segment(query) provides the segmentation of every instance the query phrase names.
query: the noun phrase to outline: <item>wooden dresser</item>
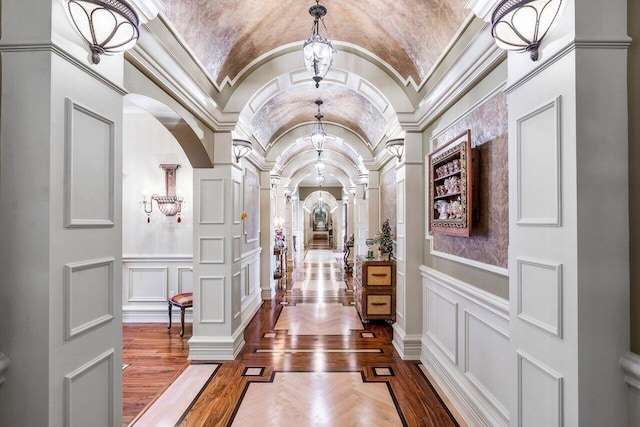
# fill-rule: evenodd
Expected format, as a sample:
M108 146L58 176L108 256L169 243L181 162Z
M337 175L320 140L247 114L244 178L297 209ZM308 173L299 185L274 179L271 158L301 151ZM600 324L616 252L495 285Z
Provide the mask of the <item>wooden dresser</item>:
M359 255L355 258L353 274L354 295L357 309L363 322L367 323L371 320L384 320L390 323L395 322L396 310L396 268L395 261L391 261L375 259L368 259L363 256Z

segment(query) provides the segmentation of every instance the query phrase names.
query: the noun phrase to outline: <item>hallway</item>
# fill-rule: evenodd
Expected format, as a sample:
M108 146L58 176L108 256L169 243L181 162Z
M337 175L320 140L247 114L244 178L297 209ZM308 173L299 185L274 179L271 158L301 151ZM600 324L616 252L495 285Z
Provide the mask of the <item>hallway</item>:
M339 426L346 425L389 426L396 425L453 426L457 425L431 387L417 362L405 362L400 359L392 345L392 328L383 322L363 325L354 307L351 276L345 277L341 267L342 253L333 251L321 244L317 244L298 259L290 279L272 302L265 302L245 332L246 344L237 360L220 364L193 404L185 401L183 409L177 409L178 424L188 426ZM167 339L171 339L173 356L165 354L163 360L173 363L174 378L188 366L185 350L189 327L180 347L175 327L169 333L159 325L124 325L124 363L132 365L124 371L124 423L129 423L141 409L134 400L144 398L139 394L134 398L134 390L149 389L145 385L145 369L151 369L152 357L142 362L135 344L135 336L143 329L158 338L147 340L142 346L149 355L150 346L167 348ZM155 398L166 388L156 384ZM158 371L149 376L150 381L158 381ZM146 426L144 415L134 425ZM173 369L166 367L160 370L166 373Z

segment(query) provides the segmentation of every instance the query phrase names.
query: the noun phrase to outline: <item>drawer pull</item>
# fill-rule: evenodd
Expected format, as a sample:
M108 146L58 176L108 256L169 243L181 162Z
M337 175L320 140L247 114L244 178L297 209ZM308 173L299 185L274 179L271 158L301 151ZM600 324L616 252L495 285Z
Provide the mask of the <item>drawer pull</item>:
M381 306L386 305L389 303L383 302L371 302L370 304L374 306Z
M385 273L371 273L372 276L377 277L385 277L389 274Z

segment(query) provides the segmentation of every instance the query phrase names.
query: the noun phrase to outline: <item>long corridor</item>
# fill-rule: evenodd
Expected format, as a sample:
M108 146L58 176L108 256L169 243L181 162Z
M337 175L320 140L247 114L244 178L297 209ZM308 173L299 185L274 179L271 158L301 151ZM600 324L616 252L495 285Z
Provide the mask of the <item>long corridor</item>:
M236 361L210 365L204 379L200 385L195 378L194 387L203 388L174 410L174 415L165 419L150 418L154 410L164 415L169 411L163 402L160 412L150 401L139 416L132 394L128 406L127 391L141 388L139 382L144 381L144 369L135 363L146 364L135 352L138 344L147 350L154 340L136 343L137 326L124 326L125 343L124 362L132 365L124 371L125 397L125 421L134 419L135 425L234 426L452 426L458 425L435 392L417 361L405 362L400 359L392 345L392 328L384 322L362 324L354 305L351 277L344 274L342 266L342 253L313 245L311 250L301 255L291 276L272 301L264 303L245 332L246 344ZM173 362L175 386L188 371L203 364L189 364L184 349L190 332L189 328ZM168 332L157 341L175 340L176 331ZM166 388L162 386L152 400Z

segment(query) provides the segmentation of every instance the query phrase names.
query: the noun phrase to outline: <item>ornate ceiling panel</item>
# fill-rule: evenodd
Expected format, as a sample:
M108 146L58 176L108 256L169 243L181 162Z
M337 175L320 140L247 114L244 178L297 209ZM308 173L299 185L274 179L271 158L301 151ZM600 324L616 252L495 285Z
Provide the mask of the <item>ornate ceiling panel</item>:
M291 43L306 40L310 32L312 21L307 9L315 2L296 0L236 0L232 1L190 0L163 0L166 7L165 13L205 67L213 80L220 84L227 77L233 79L254 59L276 48ZM467 0L389 0L347 1L324 0L320 3L329 9L325 21L333 41L349 43L370 51L389 64L403 77L419 82L427 75L468 14L464 9ZM301 51L299 67L303 67Z
M386 121L379 110L364 96L344 86L330 83L323 83L317 90L310 80L310 83L297 85L284 92L273 97L258 110L253 118L252 124L255 136L262 145L266 146L287 130L291 129L302 123L309 123L309 134L317 112L316 100L320 98L323 102L321 109L323 124L331 123L340 125L352 130L368 143L374 146L379 142L384 135Z

